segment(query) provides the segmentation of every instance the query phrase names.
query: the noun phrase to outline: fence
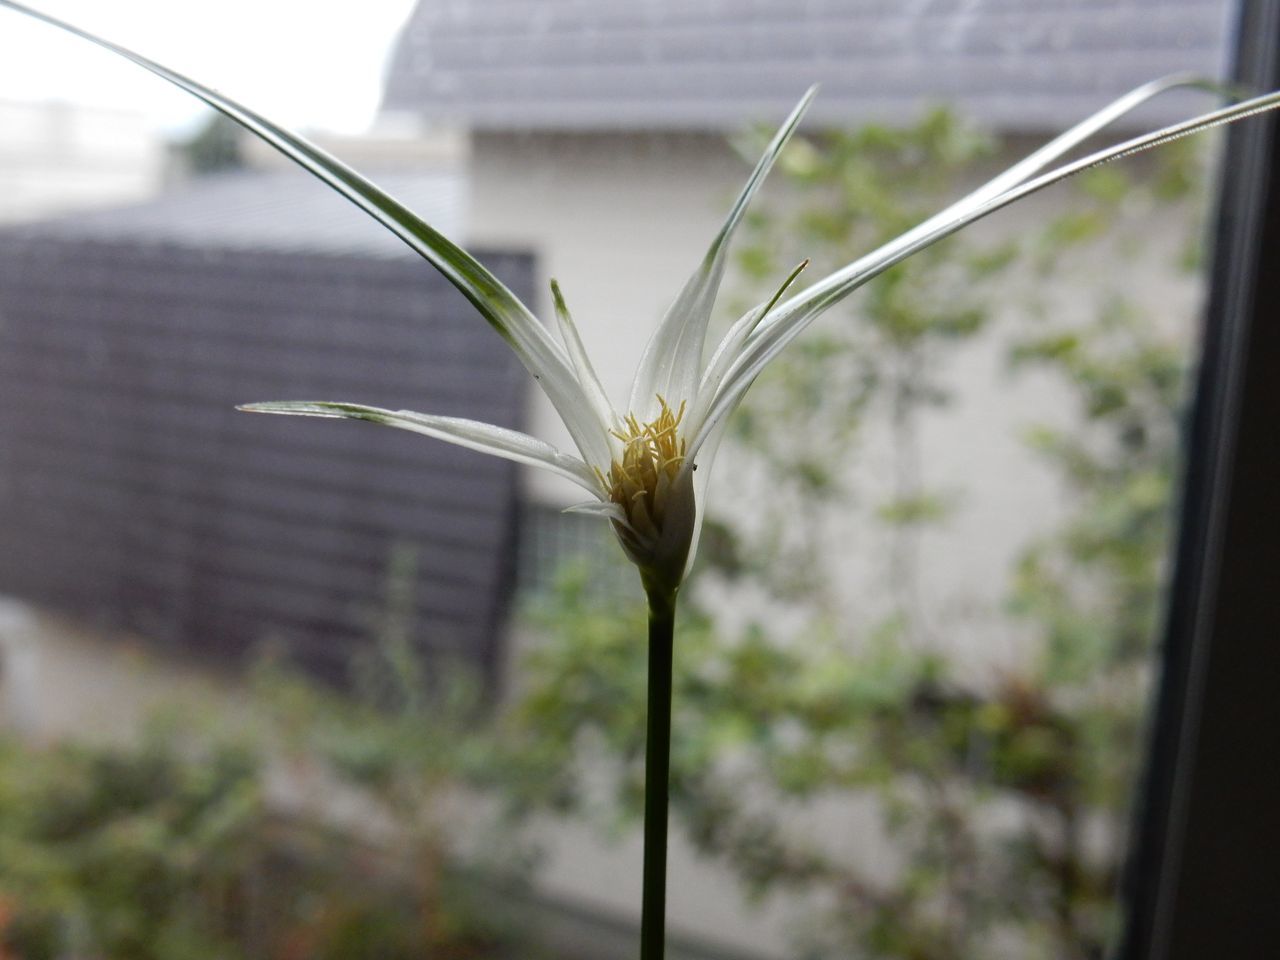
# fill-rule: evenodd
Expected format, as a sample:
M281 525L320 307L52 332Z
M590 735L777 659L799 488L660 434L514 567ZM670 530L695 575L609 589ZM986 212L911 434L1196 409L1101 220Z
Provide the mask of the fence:
M517 427L523 407L524 375L502 342L446 282L418 260L262 250L213 250L129 239L77 239L73 232L24 229L0 233L0 591L201 654L238 658L264 640L283 642L312 668L339 674L354 644L369 639L383 610L390 558L400 548L416 555L414 602L419 636L429 650L458 653L492 675L511 570L516 492L513 465L431 440L367 424L256 416L234 412L234 403L273 399L334 399L465 416ZM522 295L529 288L533 264L524 255L487 255L485 259Z

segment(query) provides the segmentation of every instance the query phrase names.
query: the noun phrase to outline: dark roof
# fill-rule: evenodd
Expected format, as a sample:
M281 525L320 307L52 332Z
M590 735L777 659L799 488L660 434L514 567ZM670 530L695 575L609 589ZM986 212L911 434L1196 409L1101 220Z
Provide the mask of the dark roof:
M522 425L526 380L512 353L447 281L391 241L387 257L320 249L361 244L291 216L312 249L298 251L267 212L257 225L278 249L245 243L253 217L231 226L239 211L212 202L229 193L196 189L178 205L208 211L194 242L175 242L150 215L169 200L91 216L32 225L0 232L0 591L208 654L238 655L260 640L282 641L323 672L339 674L354 645L371 638L385 619L388 578L400 547L416 553L415 605L419 638L430 648L457 654L492 676L512 571L516 474L513 464L408 433L361 424L242 414L233 404L268 399L341 399ZM530 296L533 268L528 256L487 252L482 257L522 297ZM366 218L352 210L352 231Z
M384 106L488 129L722 129L785 113L809 84L820 80L824 87L810 117L831 125L908 116L927 102L952 101L980 121L1010 132L1056 130L1145 80L1183 70L1220 74L1230 9L1227 0L588 0L421 0L402 34L386 87ZM1186 99L1152 106L1146 121L1185 116Z
M204 246L227 250L263 250L342 254L377 257L413 256L406 246L328 187L299 170L273 172L235 172L190 180L146 202L85 212L10 228L7 232L22 235L52 235L78 238ZM368 176L447 236L456 237L462 232L465 212L465 183L463 175L443 172L416 174L396 173Z

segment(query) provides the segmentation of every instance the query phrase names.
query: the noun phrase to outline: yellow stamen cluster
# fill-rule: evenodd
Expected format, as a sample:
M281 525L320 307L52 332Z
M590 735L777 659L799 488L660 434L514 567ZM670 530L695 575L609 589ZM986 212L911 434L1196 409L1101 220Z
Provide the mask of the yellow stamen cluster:
M598 474L612 501L622 507L631 529L626 532L639 539L635 546L659 540L666 516L671 493L685 459L686 441L677 434L685 409L684 401L674 413L666 401L659 395L660 412L654 420L643 424L632 414L628 414L621 429L612 432L624 444L621 461L613 460L607 476Z

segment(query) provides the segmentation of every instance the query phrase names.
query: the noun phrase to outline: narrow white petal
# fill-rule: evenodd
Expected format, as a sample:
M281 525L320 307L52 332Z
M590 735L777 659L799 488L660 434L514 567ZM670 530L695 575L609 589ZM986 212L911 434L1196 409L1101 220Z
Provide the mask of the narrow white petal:
M556 347L557 354L552 354L538 338L528 344L520 344L515 350L518 357L531 374L560 417L583 458L592 463L607 463L611 458L608 428L599 418L596 405L587 387L581 383L559 354L559 347L552 340L550 345ZM530 316L530 328L547 333L537 320Z
M621 506L611 501L596 500L584 502L572 505L563 509L563 513L585 514L616 522L635 532L624 511Z
M906 249L922 238L930 237L939 226L950 222L1023 182L1079 144L1155 97L1172 90L1190 87L1220 92L1220 85L1191 74L1178 74L1146 83L1132 90L1088 117L959 200L877 250L873 256L888 256L900 249ZM728 333L710 362L700 388L699 403L694 413L706 416L714 404L714 399L704 394L718 392L730 366L737 360L745 342L764 318L764 310L757 315L754 311L741 318ZM798 299L808 297L833 278L829 278L802 293ZM839 273L849 273L869 261L864 258ZM783 311L793 311L794 300L784 305ZM765 363L778 353L776 349L769 352ZM780 315L770 318L770 322L784 318Z
M722 381L716 396L707 409L708 424L732 409L755 378L774 357L817 316L874 277L939 240L1031 194L1091 168L1144 151L1198 132L1280 107L1280 91L1249 100L1143 135L1094 153L1019 184L966 209L926 220L928 231L918 227L815 284L779 307L748 339L747 344Z
M696 434L700 430L703 418L713 402L722 380L740 354L743 345L749 337L808 265L809 260L805 260L794 269L783 282L770 300L754 308L733 324L720 343L709 362L700 382L697 395L686 420L686 431Z
M618 427L618 417L589 359L578 330L566 305L557 281L553 278L550 283L560 332L581 389L594 410L602 435L611 436L610 431Z
M562 509L563 513L589 514L617 521L621 523L627 523L626 515L621 506L611 501L599 500L594 500L571 505Z
M1218 90L1220 86L1191 74L1179 74L1146 83L1125 94L1052 140L977 189L879 249L878 254L888 254L898 247L906 248L914 241L927 236L940 225L982 204L1025 181L1056 159L1154 97L1175 89L1189 87ZM753 309L737 321L722 340L708 364L699 387L698 396L690 417L691 430L696 433L702 426L701 421L715 405L715 398L729 370L738 359L745 343L778 299L777 294L770 303ZM778 353L780 347L769 352L765 363ZM794 275L783 286L784 292L794 279Z
M405 411L394 411L356 404L323 402L267 402L241 405L238 409L249 412L329 418L365 420L415 432L481 452L549 470L576 483L597 496L602 496L600 481L583 460L563 453L541 440L517 431L477 421Z
M779 129L766 149L696 271L689 279L651 338L642 356L632 388L629 409L644 421L658 413L656 397L660 395L673 404L693 399L698 386L707 327L724 271L728 245L747 207L793 133L817 91L816 85L808 90Z
M1222 85L1192 74L1177 74L1148 82L1128 92L1070 128L958 201L895 240L906 244L915 233L927 233L932 225L986 201L1025 181L1095 134L1099 133L1151 99L1176 89L1193 88L1222 94Z
M686 461L694 471L693 475L694 497L696 507L693 532L685 569L686 577L692 568L695 559L706 514L707 493L712 467L729 419L726 415L711 425L699 443L696 450L692 450Z
M890 252L899 247L906 248L920 238L930 235L939 226L975 209L1027 180L1092 136L1100 132L1151 99L1176 89L1195 88L1222 93L1221 85L1191 74L1178 74L1148 82L1130 91L1070 128L984 184L882 247L878 252Z

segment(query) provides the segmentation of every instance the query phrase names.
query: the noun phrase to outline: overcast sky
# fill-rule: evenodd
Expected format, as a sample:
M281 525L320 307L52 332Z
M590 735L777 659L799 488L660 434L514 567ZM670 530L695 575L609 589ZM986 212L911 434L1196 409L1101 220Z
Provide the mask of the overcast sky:
M411 11L416 0L365 0L328 4L311 0L218 0L196 3L185 0L27 0L28 5L107 37L215 87L291 128L357 133L368 127L377 105L381 80L396 33ZM0 7L0 101L57 99L118 106L144 112L154 126L169 132L185 132L202 116L199 104L143 70L53 28Z

